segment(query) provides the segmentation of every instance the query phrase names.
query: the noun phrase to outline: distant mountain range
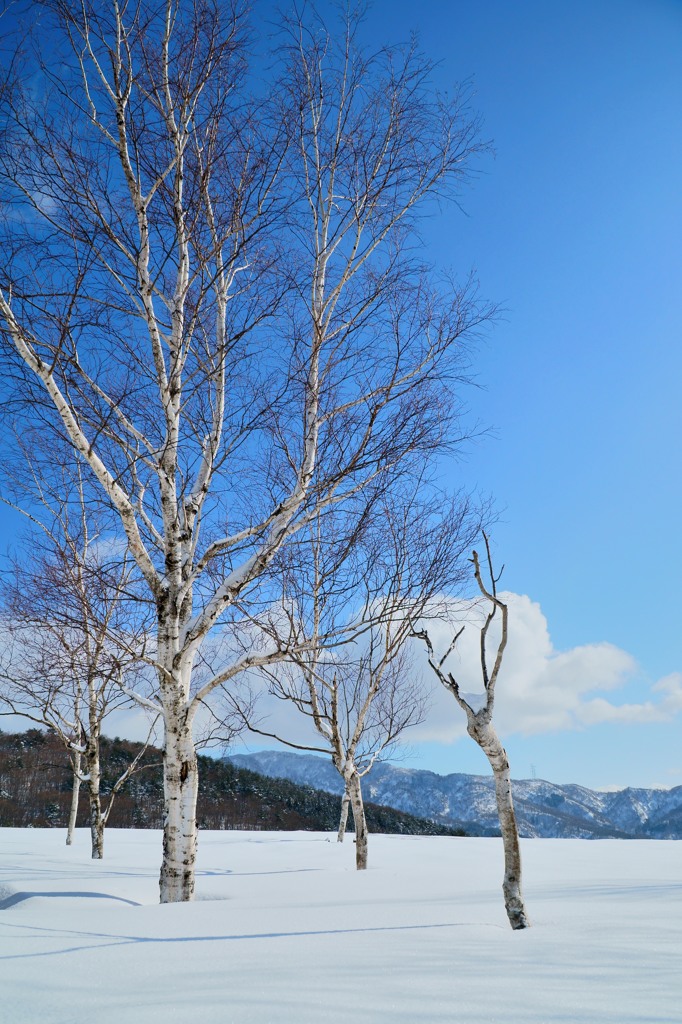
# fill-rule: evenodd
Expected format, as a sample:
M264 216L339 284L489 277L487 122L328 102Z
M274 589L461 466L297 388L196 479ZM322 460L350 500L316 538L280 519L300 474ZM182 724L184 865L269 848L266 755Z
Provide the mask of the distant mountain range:
M670 790L628 788L617 792L594 791L578 785L559 785L536 779L513 782L513 795L521 835L527 837L566 838L629 838L682 839L682 785ZM404 768L383 763L375 765L363 784L364 799L442 824L464 829L472 835L494 834L498 826L492 777L455 774L444 776L428 771ZM343 792L342 780L329 760L316 756L280 751L264 751L248 754L232 755L229 759L235 765L275 778L281 778L338 794Z

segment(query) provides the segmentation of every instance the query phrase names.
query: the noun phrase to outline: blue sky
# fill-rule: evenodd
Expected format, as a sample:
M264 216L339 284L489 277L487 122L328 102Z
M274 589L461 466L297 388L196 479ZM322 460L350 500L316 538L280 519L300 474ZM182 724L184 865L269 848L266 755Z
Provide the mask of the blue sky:
M471 413L494 431L472 449L464 465L450 466L446 475L494 494L502 514L493 534L498 561L505 563L504 586L541 606L556 654L608 641L637 662L607 694L613 706L661 701L656 682L682 670L680 640L682 545L679 526L682 501L680 466L682 351L682 187L682 4L668 0L591 0L392 3L381 1L371 9L366 31L375 38L403 39L415 28L425 51L440 61L439 84L472 77L477 107L496 148L464 202L466 216L448 210L426 227L426 237L435 261L478 272L483 293L506 308L503 321L490 333L475 361L480 390L470 394ZM626 723L612 721L527 735L518 730L505 738L515 772L594 786L682 784L681 716L671 701L664 721L646 722L647 711ZM455 743L414 744L411 765L443 771L486 770L483 758L466 737ZM593 698L606 695L595 672Z
M468 78L495 154L482 159L479 176L463 200L464 212L447 208L424 225L424 237L434 263L464 273L474 267L484 296L504 306L504 316L481 344L474 366L480 388L469 391L470 417L491 428L488 436L471 446L464 461L443 466L443 479L493 494L501 514L493 538L497 560L506 566L503 585L516 595L519 629L507 694L500 694L500 724L515 774L598 786L682 785L680 612L682 482L680 472L682 337L682 60L682 4L674 0L428 0L420 5L394 0L377 0L368 13L364 33L373 44L405 41L415 29L426 52L440 62L436 77L440 88ZM451 735L440 726L450 713L444 693L437 702L438 729L428 724L413 738L410 765L442 771L487 771L483 757L465 735L453 700ZM6 518L9 536L17 521Z
M373 43L404 41L415 30L425 51L437 61L440 88L471 78L474 100L496 152L481 163L479 177L463 200L464 212L447 208L423 228L432 261L462 273L474 267L484 295L505 308L504 316L483 342L474 362L479 388L469 394L470 416L491 429L487 437L471 447L464 462L443 467L444 479L492 494L501 513L493 538L497 561L505 564L503 586L520 597L512 602L509 663L499 681L498 720L515 775L608 788L682 785L681 515L682 357L682 4L669 0L466 0L413 3L377 0L369 11L364 34ZM488 772L484 756L465 734L463 718L450 695L437 693L431 718L411 735L408 765L443 772ZM464 651L458 670L475 678L473 659Z

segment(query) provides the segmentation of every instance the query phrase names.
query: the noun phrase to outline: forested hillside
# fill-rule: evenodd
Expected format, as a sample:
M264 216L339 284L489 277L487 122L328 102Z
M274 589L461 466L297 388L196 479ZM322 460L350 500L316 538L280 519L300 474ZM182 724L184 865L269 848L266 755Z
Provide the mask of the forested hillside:
M273 779L213 758L200 756L199 827L209 829L335 830L338 825L339 799L334 795L279 779ZM53 735L33 729L21 734L0 733L0 826L23 827L66 827L72 791L71 773L64 749ZM162 828L163 807L161 752L151 747L145 754L140 767L116 799L109 823L110 827ZM389 833L447 835L463 833L384 807L368 804L366 809L370 831ZM102 790L106 796L114 782L139 749L140 745L116 738L102 740L103 777ZM78 825L87 825L87 801L82 794Z

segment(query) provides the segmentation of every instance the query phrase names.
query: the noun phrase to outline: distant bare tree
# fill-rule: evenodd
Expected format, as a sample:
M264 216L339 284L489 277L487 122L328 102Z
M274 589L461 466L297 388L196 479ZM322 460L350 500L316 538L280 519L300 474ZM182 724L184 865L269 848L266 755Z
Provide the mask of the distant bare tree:
M154 708L163 719L165 815L160 895L163 902L193 898L198 774L193 723L212 691L251 669L292 655L292 638L258 634L258 616L279 598L270 571L294 536L331 507L357 512L370 493L399 478L416 480L436 455L459 440L457 386L466 370L464 341L490 315L471 286L437 282L414 248L417 213L458 194L481 143L464 96L442 101L430 85L431 66L414 47L362 52L354 17L343 18L333 34L311 6L285 22L274 46L279 71L265 99L249 97L246 12L238 1L128 4L55 1L43 7L38 47L50 40L42 61L1 96L7 132L0 150L0 202L13 214L0 221L0 338L14 410L63 433L118 516L120 531L156 611ZM200 683L194 671L203 642L221 624L238 635L238 655Z
M246 712L235 695L228 701L250 730L294 748L328 755L345 783L338 837L343 841L349 804L353 813L357 869L367 868L368 838L361 783L378 759L390 757L401 734L424 719L426 700L419 675L415 671L410 651L414 620L437 613L439 594L460 584L465 573L462 556L481 525L481 510L472 508L466 497L425 507L415 493L389 505L385 496L359 520L352 544L346 534L320 522L288 549L291 556L284 572L286 594L281 606L291 611L285 635L295 636L301 653L286 663L265 670L271 695L292 705L312 726L310 741L292 741L290 736L257 725L253 703Z
M460 628L443 656L436 660L427 629L415 634L424 640L427 646L430 666L440 681L453 696L466 715L468 733L485 753L493 772L498 813L504 848L505 864L503 892L506 911L512 930L524 929L529 925L521 889L521 859L518 829L513 805L511 775L508 758L493 723L495 689L508 637L508 607L497 595L497 584L501 574L495 576L488 537L484 532L489 582L487 586L483 579L478 554L474 551L472 556L475 578L481 593L490 607L480 631L480 663L484 689L481 701L477 695L462 692L459 683L451 672L444 669L445 663L455 647L466 626ZM492 670L490 670L487 649L488 632L499 611L501 618L501 628Z
M139 668L135 655L143 653L144 639L131 633L130 623L136 620L128 608L134 563L127 554L106 551L106 538L98 530L92 508L88 508L79 465L56 475L53 468L53 490L46 479L33 476L33 513L27 513L35 526L21 560L15 559L13 570L5 575L2 587L2 618L5 646L0 655L0 713L19 715L56 732L66 748L73 772L73 793L66 844L71 845L81 783L86 783L89 801L92 858L102 859L104 851L104 831L116 796L133 773L146 749L146 744L116 780L105 799L101 791L101 739L103 723L114 712L132 704L123 687ZM28 467L24 479L24 496L32 490L27 485L32 472Z
M355 834L356 868L367 868L368 836L361 782L379 758L390 755L392 745L404 730L422 720L424 711L424 697L410 675L407 654L387 631L374 629L363 653L324 657L318 652L302 658L297 666L281 667L279 671L270 673L270 693L279 698L288 701L303 715L309 718L317 734L317 740L294 742L282 735L260 727L240 708L243 720L254 733L272 738L292 748L328 755L344 782L344 794L337 841L343 841L349 803L352 810Z

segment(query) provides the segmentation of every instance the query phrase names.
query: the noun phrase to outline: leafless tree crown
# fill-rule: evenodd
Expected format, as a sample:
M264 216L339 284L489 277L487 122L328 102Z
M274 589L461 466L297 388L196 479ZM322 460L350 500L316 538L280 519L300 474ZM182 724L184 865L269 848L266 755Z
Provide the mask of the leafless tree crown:
M250 666L268 664L291 653L292 637L273 646L271 630L256 645L254 623L281 592L279 558L298 533L332 513L337 533L349 544L379 495L400 487L427 489L433 459L461 440L459 384L467 372L467 341L490 315L470 280L458 285L433 275L418 244L418 218L436 202L457 195L482 144L464 96L441 100L430 85L431 66L414 45L367 54L359 43L357 18L346 14L327 25L312 6L284 18L271 55L251 68L248 12L241 4L201 0L127 4L52 0L42 5L34 45L18 53L0 97L6 130L0 141L0 242L0 339L11 412L53 430L70 444L112 510L156 613L157 706L165 719L167 822L162 894L190 893L193 861L194 719L210 692ZM201 645L219 622L239 633L239 652L211 678L199 683L194 670ZM269 60L267 89L253 85Z

